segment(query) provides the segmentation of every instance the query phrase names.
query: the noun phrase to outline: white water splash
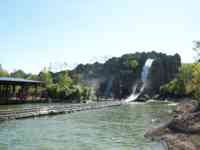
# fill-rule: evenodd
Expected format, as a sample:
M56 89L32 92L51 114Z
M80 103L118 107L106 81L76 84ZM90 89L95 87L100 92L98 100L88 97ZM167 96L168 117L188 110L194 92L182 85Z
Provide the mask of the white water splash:
M155 59L147 59L147 61L146 61L144 66L143 67L141 75L142 86L141 87L139 90L139 92L137 92L137 87L139 86L138 84L134 85L132 94L126 99L125 98L125 102L128 102L126 103L133 101L137 99L143 91L147 84L148 76L150 67L151 67L154 60Z
M142 74L141 75L141 79L143 82L144 84L147 80L149 72L149 68L150 68L154 60L152 59L147 59L147 61L146 61L144 66L143 67Z

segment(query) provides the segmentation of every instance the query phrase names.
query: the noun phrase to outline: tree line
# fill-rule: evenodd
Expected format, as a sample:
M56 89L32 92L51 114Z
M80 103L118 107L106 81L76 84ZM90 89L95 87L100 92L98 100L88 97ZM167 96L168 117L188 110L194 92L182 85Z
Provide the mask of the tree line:
M44 86L40 87L39 86L38 93L48 93L48 97L53 99L53 100L69 102L85 102L90 99L95 99L95 97L91 94L93 89L89 86L80 82L78 76L78 75L72 77L67 70L56 73L51 72L46 68L45 68L38 74L27 74L22 70L17 70L11 73L7 72L0 64L0 77L11 77L27 79L31 80L35 80L44 81ZM33 88L29 88L29 92L30 94L34 93L34 89Z

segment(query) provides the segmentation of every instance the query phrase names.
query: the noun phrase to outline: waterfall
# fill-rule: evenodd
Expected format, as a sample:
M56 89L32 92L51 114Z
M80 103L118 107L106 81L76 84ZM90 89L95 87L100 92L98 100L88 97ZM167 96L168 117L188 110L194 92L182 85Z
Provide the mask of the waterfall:
M104 93L106 93L103 95L107 96L110 96L111 91L113 82L113 79L110 79L108 82Z
M147 60L144 66L143 65L143 69L141 75L141 80L145 83L147 80L148 75L149 71L149 69L151 66L154 60L152 59L147 59Z
M143 91L147 84L148 76L150 67L151 67L154 60L155 59L147 59L143 67L140 79L141 80L140 84L138 83L133 86L133 90L131 95L124 101L126 102L130 102L136 100L140 95Z

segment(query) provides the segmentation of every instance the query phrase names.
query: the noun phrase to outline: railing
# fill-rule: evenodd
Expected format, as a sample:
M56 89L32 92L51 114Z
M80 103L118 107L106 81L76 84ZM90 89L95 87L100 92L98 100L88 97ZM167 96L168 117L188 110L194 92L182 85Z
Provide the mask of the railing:
M113 106L121 105L122 103L118 101L113 101L105 102L106 101L102 102L85 104L65 104L58 106L44 106L38 107L26 108L19 110L0 110L0 120L11 119L15 119L31 117L38 116L53 114L57 114L64 113L68 112L69 113L77 111L81 111L86 110L96 109Z

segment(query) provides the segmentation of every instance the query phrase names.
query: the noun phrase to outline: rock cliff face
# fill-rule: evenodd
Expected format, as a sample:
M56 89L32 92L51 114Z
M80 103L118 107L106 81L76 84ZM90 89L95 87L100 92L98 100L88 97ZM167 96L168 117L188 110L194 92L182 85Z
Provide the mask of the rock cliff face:
M172 120L168 123L161 127L154 129L150 129L146 132L145 136L160 141L166 145L168 150L199 150L200 146L200 107L197 101L191 101L189 102L184 102L178 105L175 112L176 114Z
M175 78L178 72L179 68L181 65L181 60L179 55L177 54L173 56L163 55L161 54L153 58L155 59L155 60L150 70L149 77L149 84L147 88L146 93L151 96L152 96L159 93L160 87L162 85L169 82L170 81Z
M147 87L143 95L146 94L152 96L158 93L160 86L168 82L173 79L176 75L181 64L180 56L177 54L173 56L164 54L162 53L150 52L148 53L141 53L127 54L120 57L114 57L110 59L104 63L98 63L82 65L82 64L78 65L75 69L70 72L71 75L79 75L81 81L94 87L97 96L104 98L115 98L120 99L128 97L132 92L133 85L140 81L140 77L142 70L143 66L148 58L154 59L154 61L148 77L150 82L149 82ZM134 67L130 65L130 60L136 62Z

